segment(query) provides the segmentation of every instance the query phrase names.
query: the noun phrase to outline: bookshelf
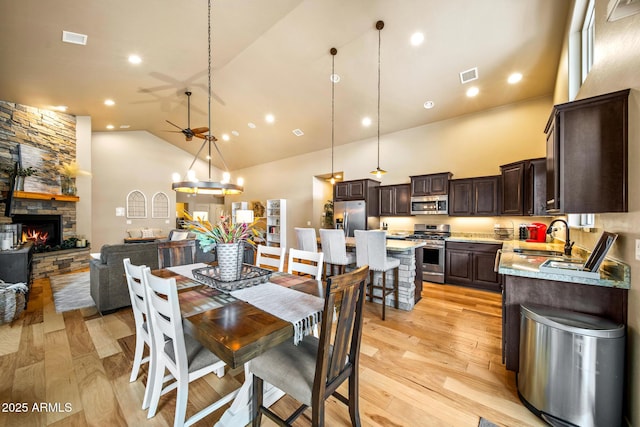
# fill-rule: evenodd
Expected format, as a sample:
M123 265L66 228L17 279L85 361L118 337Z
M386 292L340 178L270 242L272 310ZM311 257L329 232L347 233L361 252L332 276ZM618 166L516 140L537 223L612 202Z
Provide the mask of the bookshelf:
M286 214L286 199L272 199L267 201L266 208L266 218L267 232L266 236L267 242L267 246L287 247L286 230L287 225Z

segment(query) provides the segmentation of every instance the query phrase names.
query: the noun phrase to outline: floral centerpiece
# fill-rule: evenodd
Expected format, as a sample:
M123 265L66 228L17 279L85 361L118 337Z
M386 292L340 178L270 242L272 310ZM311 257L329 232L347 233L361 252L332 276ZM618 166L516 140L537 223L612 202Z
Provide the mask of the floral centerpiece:
M61 175L61 190L62 194L69 195L75 195L77 191L75 183L73 179L81 175L90 176L92 175L88 172L80 169L78 164L74 161L69 162L64 162L58 167L58 171Z
M194 218L187 212L185 212L184 226L195 235L203 251L208 252L215 248L221 280L226 281L238 280L241 274L245 243L255 245L254 237L260 237L260 230L255 227L256 223L232 223L229 216L223 215L215 226L210 221L199 218Z

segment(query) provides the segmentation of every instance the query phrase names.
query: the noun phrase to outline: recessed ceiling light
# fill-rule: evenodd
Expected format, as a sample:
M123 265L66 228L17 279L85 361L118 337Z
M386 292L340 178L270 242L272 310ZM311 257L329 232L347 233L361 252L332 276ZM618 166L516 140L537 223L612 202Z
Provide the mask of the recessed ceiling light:
M206 158L206 160L211 160L212 157L209 155L207 155Z
M297 136L301 136L305 134L304 133L301 129L294 129L292 132L293 134Z
M108 106L114 106L116 102L111 99L106 99L104 102L105 105Z
M249 128L254 129L256 128L256 125L254 123L250 122L247 125Z
M426 109L430 109L434 107L434 105L435 105L433 101L426 101L424 104L424 108Z
M223 134L222 135L222 139L225 141L229 141L230 139L230 138L229 134L225 134L227 133Z
M274 114L268 114L266 115L265 116L265 121L268 123L274 123L275 119L276 118L272 115Z
M522 80L522 74L517 72L512 74L508 77L508 83L513 84L517 83Z
M362 125L366 127L370 126L372 122L371 118L369 117L364 117L362 120Z
M88 37L88 36L83 34L66 31L63 31L62 37L62 41L67 43L83 45L86 45Z
M340 80L341 79L339 75L334 73L330 75L330 81L334 83L338 83Z
M416 46L418 46L422 44L424 40L424 34L420 32L416 32L411 36L410 41L411 45Z
M114 129L114 125L110 124L105 127L110 130Z
M65 112L67 111L68 107L63 105L60 105L56 106L52 106L51 109L56 111Z
M233 135L237 137L239 136L239 132L235 130L234 130L230 133Z
M471 87L466 91L466 95L469 97L474 97L479 94L479 90L478 88L474 86L475 87Z
M141 57L137 55L133 54L131 55L129 55L128 60L130 63L135 64L140 64L142 61Z
M119 128L122 129L126 129L130 128L130 125L126 125L127 124L123 125L120 125Z

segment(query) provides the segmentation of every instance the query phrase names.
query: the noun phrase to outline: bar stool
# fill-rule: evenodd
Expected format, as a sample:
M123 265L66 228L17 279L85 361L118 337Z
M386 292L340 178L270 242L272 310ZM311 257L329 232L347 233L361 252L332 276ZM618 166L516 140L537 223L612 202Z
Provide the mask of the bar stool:
M296 233L297 239L297 249L310 252L318 252L318 248L317 241L316 232L314 228L305 228L295 227L294 229Z
M382 230L373 230L369 231L359 230L355 230L354 234L356 241L356 261L358 267L368 264L370 269L369 300L371 301L375 298L382 298L382 320L385 320L386 306L386 298L392 291L394 294L394 305L397 310L399 302L399 292L398 288L400 260L392 258L386 257L386 231ZM395 270L393 287L388 288L386 284L386 272L390 270ZM374 281L374 271L382 272L382 285L376 285ZM374 295L374 289L381 289L381 296Z
M338 267L338 274L343 275L345 272L345 266L357 263L356 262L356 253L346 251L346 241L343 230L335 229L320 229L319 231L322 250L324 254L325 264L329 265L329 272L328 276L334 275L334 267Z

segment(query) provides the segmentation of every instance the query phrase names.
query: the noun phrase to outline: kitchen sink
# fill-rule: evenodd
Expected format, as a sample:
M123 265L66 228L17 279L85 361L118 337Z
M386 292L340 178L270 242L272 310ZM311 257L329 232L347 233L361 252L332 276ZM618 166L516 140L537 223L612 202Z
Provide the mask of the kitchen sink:
M548 250L535 249L531 249L513 248L513 252L529 256L535 256L558 257L564 257L564 253L560 251Z

